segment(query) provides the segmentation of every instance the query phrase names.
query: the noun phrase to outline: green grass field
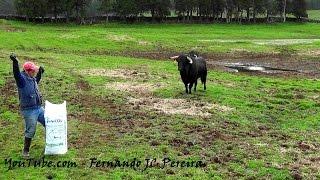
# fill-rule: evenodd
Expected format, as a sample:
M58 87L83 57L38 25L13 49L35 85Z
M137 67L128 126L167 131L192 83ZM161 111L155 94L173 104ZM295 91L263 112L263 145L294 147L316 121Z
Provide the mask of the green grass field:
M170 61L135 58L135 53L152 52L159 52L171 54L188 51L194 49L206 54L231 54L235 53L268 54L282 54L287 51L303 59L320 60L313 52L319 52L320 38L320 25L310 24L236 25L216 24L212 25L140 24L133 25L115 24L86 26L46 24L38 25L28 23L0 20L0 27L0 128L0 179L170 179L271 179L320 178L320 138L319 134L320 122L320 81L316 78L306 77L256 76L242 73L238 74L210 69L208 77L208 88L206 92L199 87L199 91L191 95L185 95L176 65ZM56 103L61 103L66 99L68 108L68 154L61 156L46 156L45 160L58 161L75 161L79 167L74 168L49 168L17 167L10 169L5 165L5 158L21 159L21 151L23 147L23 121L19 113L17 92L11 70L11 62L8 56L15 51L23 64L28 58L45 67L46 71L40 86L44 99ZM182 161L204 161L208 166L200 168L155 167L144 170L128 168L90 168L90 159L95 157L101 160L125 160L155 158L159 161L165 157ZM31 147L31 156L37 159L42 158L44 145L44 131L39 124L37 132ZM195 114L187 114L183 110L184 106ZM215 108L205 109L208 104Z
M202 52L215 53L233 53L237 52L264 53L282 53L281 48L296 53L310 51L318 49L320 42L320 26L317 24L283 24L261 25L248 25L240 26L236 24L192 25L169 25L150 24L140 25L114 24L87 26L79 27L75 25L34 25L17 22L0 21L2 32L8 33L1 33L0 37L2 41L0 48L9 50L36 51L61 53L94 54L106 54L116 51L127 51L132 52L136 51L151 52L156 52L160 51L171 52L189 51L191 48Z

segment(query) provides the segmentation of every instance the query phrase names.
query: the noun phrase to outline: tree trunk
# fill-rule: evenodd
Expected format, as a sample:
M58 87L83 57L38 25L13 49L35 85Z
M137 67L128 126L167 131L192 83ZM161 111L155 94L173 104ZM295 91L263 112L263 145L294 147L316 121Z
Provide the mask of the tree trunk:
M66 23L69 23L70 19L69 20L70 16L69 18L69 14L70 13L66 12Z
M109 21L108 11L104 12L106 13L106 23L110 22Z
M284 0L283 14L283 22L286 22L286 12L287 0Z
M256 6L254 0L253 1L253 20L255 24L256 22Z
M57 13L57 9L55 5L54 8L54 16L56 24L57 22L57 15L58 17Z
M187 9L186 17L186 21L189 21L189 11Z
M80 9L77 5L76 8L76 20L78 24L81 24Z
M155 10L153 9L151 11L152 19L153 23L155 20Z

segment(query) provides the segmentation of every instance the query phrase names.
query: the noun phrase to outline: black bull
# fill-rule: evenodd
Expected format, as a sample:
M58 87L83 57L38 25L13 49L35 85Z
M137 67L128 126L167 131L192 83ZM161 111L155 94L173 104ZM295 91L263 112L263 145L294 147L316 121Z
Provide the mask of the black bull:
M206 90L207 69L206 61L201 57L184 55L183 55L179 55L181 56L175 56L170 58L178 62L178 69L180 72L181 78L185 86L186 92L187 93L191 94L191 90L194 84L194 91L196 91L197 85L197 81L200 77L205 89L203 90Z

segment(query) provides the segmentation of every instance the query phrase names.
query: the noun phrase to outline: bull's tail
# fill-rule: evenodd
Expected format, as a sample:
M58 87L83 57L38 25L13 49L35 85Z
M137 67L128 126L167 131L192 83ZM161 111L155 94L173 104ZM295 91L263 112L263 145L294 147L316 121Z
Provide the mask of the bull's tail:
M203 73L203 75L201 77L201 81L204 86L204 90L206 90L206 84L207 76L207 72Z

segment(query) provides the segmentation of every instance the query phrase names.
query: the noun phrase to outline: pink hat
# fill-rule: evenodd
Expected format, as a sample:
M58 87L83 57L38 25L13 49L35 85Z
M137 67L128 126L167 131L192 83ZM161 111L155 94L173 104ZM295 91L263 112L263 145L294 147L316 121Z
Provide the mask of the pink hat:
M35 72L37 68L37 66L32 62L26 62L25 64L24 62L23 68L25 71L30 72Z

